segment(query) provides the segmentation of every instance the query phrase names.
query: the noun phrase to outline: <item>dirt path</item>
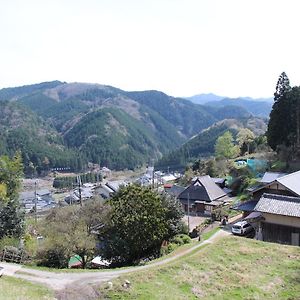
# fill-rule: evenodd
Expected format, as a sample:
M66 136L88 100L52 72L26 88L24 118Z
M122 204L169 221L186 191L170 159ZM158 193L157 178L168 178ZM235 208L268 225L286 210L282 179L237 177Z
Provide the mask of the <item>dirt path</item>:
M177 259L185 255L206 244L213 243L217 239L230 233L224 230L220 230L207 240L204 241L178 254L160 261L154 262L144 266L132 267L119 270L109 270L89 272L68 273L66 272L62 273L50 272L32 269L16 264L0 262L0 267L4 267L3 275L12 276L35 282L44 284L57 291L62 290L70 286L83 287L90 284L105 282L109 281L123 274L134 272L136 272L158 266L164 265Z

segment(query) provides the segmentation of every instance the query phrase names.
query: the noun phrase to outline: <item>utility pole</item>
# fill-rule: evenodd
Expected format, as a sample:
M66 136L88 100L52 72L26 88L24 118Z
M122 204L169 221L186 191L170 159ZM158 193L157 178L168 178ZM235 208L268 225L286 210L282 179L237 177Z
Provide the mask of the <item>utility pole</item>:
M37 226L37 183L36 180L34 184L35 186L35 193L34 191L35 199L34 207L35 209L34 208L35 212L35 223Z
M82 206L82 202L81 187L81 178L79 174L77 177L77 179L79 192L79 196L80 206Z
M155 174L154 169L154 159L152 159L152 169L153 167L152 174L152 187L154 190L154 178Z
M189 195L189 191L187 195L188 205L188 211L187 209L188 215L188 232L190 232L190 220L189 215L190 217L190 210L189 212L190 208L190 203L189 199L190 201L189 197L190 199Z

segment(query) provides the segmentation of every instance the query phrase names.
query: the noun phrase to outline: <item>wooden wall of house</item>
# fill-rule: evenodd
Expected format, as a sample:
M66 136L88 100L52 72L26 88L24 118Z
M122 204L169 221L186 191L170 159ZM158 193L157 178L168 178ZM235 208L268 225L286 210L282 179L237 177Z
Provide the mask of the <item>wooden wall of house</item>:
M298 233L298 244L296 245L300 246L299 238L300 234L300 228L293 227L263 222L260 224L262 225L263 235L263 240L265 241L291 245L292 243L292 234L294 234L294 238Z

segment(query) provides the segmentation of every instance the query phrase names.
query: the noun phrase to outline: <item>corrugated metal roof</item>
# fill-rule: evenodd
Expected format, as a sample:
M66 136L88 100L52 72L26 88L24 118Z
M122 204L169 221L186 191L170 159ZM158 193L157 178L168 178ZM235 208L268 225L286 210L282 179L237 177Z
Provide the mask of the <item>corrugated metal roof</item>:
M260 199L254 209L256 211L260 212L273 214L280 215L296 217L300 217L300 197L294 197L279 195L271 194L267 194L265 193Z
M260 182L265 183L270 183L274 181L279 178L284 176L288 174L284 173L276 172L265 172L261 180L260 181Z
M280 183L293 192L300 196L300 171L299 171L292 173L276 179L276 181Z

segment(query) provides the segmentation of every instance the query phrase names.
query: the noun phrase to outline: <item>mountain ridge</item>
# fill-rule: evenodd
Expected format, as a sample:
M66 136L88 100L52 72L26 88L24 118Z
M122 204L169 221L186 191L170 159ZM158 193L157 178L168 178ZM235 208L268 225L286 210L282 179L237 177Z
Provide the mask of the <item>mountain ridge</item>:
M133 169L154 159L158 159L170 151L177 148L204 129L223 119L240 118L249 118L253 115L245 108L235 105L224 107L198 105L186 99L169 96L163 92L154 90L146 91L126 91L107 85L74 82L70 83L55 81L26 86L0 90L0 100L5 98L9 102L14 102L26 107L49 127L61 141L61 147L73 153L78 153L95 163L116 169L129 168ZM47 157L45 149L40 152L39 161L43 161ZM76 162L75 166L85 165L87 161L79 157L81 163ZM50 158L49 167L57 167ZM61 159L61 165L68 164ZM42 163L34 162L41 165Z

